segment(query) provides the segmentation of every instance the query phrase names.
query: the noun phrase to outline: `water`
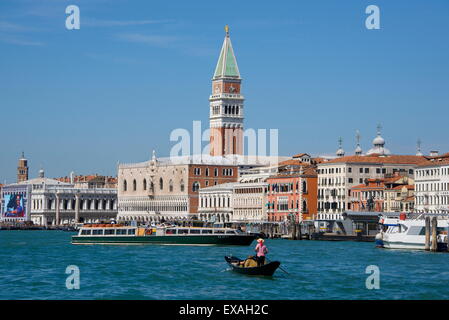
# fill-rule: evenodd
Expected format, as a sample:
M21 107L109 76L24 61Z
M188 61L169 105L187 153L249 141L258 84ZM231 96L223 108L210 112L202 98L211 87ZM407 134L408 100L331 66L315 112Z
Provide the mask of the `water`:
M449 289L445 281L449 275L447 264L449 254L411 251L376 249L372 243L311 241L265 240L270 253L267 258L282 261L281 265L290 275L278 269L272 278L244 276L231 272L223 259L224 255L232 254L239 257L245 257L252 254L255 243L249 247L202 247L142 245L135 246L71 245L70 238L73 233L58 231L0 231L0 299L241 299L262 299L266 300L285 299L449 299ZM377 265L380 269L380 290L366 290L365 282L368 275L364 271L368 265ZM80 270L80 290L68 290L65 285L67 276L65 272L67 265L77 265Z

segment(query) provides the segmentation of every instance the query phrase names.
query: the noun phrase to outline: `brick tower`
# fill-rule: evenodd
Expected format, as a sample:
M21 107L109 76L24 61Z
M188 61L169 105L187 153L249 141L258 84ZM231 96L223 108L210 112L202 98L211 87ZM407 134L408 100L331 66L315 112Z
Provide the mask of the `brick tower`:
M24 155L23 151L21 157L18 161L17 174L17 182L20 182L28 180L28 172L29 170L27 160L24 156Z
M232 154L243 155L243 129L244 111L243 107L244 97L240 94L241 86L241 79L229 34L229 27L225 26L225 37L212 81L212 93L209 98L210 104L210 154L213 156L220 156Z

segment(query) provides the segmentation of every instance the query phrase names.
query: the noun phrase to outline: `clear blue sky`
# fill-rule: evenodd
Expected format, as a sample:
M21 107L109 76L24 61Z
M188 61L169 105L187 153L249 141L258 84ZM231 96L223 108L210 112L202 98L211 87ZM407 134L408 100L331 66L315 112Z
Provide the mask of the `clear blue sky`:
M313 155L335 153L339 135L344 138L343 147L350 154L355 148L355 130L360 129L364 151L368 150L375 135L377 123L382 123L386 147L396 154L415 154L417 138L422 138L424 153L434 149L444 152L449 151L447 127L449 116L449 1L445 0L295 1L208 1L39 0L0 0L0 116L1 124L0 181L14 182L16 174L17 159L23 149L30 162L31 177L36 176L41 164L50 177L67 175L73 170L79 174L97 173L115 175L116 162L138 162L151 158L151 150L156 149L158 155L167 155L174 143L169 141L169 133L176 128L192 128L192 120L202 120L204 129L208 126L210 83L224 35L223 25L229 24L233 44L242 77L245 99L245 128L279 128L279 153L286 156L305 151ZM78 5L81 11L81 30L65 30L65 7L71 4ZM381 12L381 30L365 29L365 8L371 4L379 5Z

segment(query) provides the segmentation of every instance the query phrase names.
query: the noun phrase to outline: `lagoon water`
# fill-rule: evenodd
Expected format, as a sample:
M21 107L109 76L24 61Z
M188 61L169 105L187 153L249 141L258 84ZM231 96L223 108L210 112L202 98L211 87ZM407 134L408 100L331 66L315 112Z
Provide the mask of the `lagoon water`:
M311 241L265 240L270 253L268 259L282 261L281 266L289 275L278 269L272 278L252 277L236 274L230 271L223 258L228 253L242 258L252 254L255 242L249 247L211 247L142 245L118 246L92 245L71 245L70 238L74 233L59 231L0 231L0 299L209 299L435 299L449 299L449 288L446 284L449 274L448 264L449 254L379 249L375 248L374 243ZM74 264L80 269L80 290L70 290L66 289L66 267ZM365 269L370 265L377 265L380 271L380 289L367 290L365 283L368 276Z

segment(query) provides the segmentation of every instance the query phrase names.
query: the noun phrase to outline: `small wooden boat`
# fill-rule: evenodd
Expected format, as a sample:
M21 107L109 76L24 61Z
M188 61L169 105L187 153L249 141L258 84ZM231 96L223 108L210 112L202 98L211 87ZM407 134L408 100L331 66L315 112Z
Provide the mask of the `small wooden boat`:
M233 271L243 274L250 275L255 275L272 276L276 270L280 265L280 261L274 261L270 262L258 267L243 267L241 263L245 260L243 260L233 256L225 256L226 261L231 267Z

